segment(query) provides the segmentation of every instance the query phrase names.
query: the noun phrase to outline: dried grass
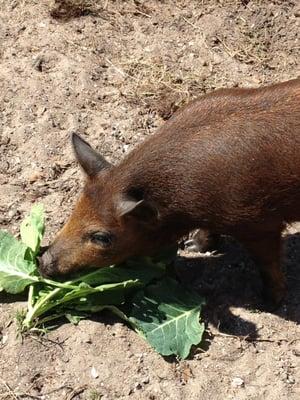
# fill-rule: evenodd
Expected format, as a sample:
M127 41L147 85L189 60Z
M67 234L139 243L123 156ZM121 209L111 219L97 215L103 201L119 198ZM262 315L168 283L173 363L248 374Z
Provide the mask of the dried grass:
M200 73L194 70L186 71L169 66L163 62L151 59L142 58L138 60L134 59L119 62L119 64L114 64L111 60L106 60L109 65L114 68L114 70L125 78L125 83L122 84L122 95L126 97L128 101L134 104L142 104L148 108L156 110L163 119L168 119L176 109L213 86L209 80L204 80Z

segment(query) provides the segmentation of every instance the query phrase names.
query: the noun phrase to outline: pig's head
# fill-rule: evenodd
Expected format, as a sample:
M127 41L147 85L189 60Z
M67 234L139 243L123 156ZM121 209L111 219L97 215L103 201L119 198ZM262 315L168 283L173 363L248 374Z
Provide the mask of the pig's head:
M87 143L77 135L73 133L72 138L74 151L77 159L87 177L84 189L69 219L52 243L42 255L39 260L40 271L44 275L48 276L72 273L87 266L98 268L121 262L131 256L151 253L157 239L152 228L159 223L158 213L157 209L143 198L143 190L122 186L119 177L123 174L115 174L115 167L110 164Z

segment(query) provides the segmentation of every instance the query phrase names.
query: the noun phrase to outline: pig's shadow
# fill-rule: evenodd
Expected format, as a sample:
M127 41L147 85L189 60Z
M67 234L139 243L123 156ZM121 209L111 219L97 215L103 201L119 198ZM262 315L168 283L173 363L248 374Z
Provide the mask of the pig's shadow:
M224 254L219 257L180 256L176 261L175 268L180 280L187 285L191 287L206 298L206 305L204 313L204 318L215 326L222 332L233 335L242 336L247 336L253 339L257 337L256 325L233 314L229 311L231 306L249 309L254 312L258 312L264 309L261 293L262 285L258 269L245 249L233 239L223 237L217 252ZM299 274L300 254L300 233L284 236L283 267L287 278L288 292L282 305L277 309L271 312L285 319L300 323L300 278Z

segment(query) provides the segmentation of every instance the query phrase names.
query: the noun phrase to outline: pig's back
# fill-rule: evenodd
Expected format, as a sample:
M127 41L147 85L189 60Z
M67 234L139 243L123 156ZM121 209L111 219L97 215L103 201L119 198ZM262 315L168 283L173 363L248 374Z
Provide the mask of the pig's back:
M129 155L120 166L131 181L140 186L146 185L149 194L168 211L176 208L199 218L212 218L225 223L242 223L245 218L254 220L277 215L290 221L297 212L295 208L297 204L300 212L300 79L266 88L221 90L196 100L177 113L154 135Z

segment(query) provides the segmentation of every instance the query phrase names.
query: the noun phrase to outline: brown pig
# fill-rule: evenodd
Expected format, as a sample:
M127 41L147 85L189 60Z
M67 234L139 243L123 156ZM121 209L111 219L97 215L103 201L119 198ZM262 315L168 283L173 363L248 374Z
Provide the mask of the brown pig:
M199 228L209 232L234 236L250 251L259 266L263 280L265 297L276 303L280 302L285 292L285 280L280 267L281 233L287 223L300 220L300 78L258 89L222 89L195 100L174 114L159 130L131 152L116 166L111 165L87 143L76 134L72 136L73 145L76 156L87 177L84 189L69 220L40 260L40 271L47 275L66 274L82 268L87 265L98 268L117 263L136 255L151 255L163 247L175 242L190 231Z

